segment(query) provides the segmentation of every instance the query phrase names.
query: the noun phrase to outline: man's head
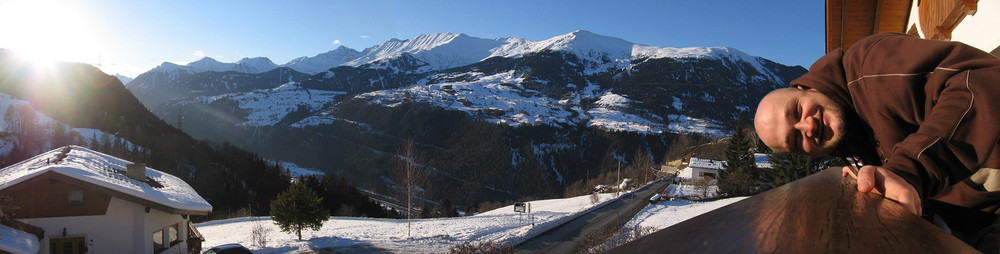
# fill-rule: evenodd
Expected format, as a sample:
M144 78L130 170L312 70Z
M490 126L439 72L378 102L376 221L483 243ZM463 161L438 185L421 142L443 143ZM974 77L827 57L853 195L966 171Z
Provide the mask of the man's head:
M759 137L768 147L777 152L810 155L823 155L830 154L839 144L845 134L845 126L842 107L820 92L813 90L790 88L784 88L773 91L764 97L758 106L755 118L755 127Z

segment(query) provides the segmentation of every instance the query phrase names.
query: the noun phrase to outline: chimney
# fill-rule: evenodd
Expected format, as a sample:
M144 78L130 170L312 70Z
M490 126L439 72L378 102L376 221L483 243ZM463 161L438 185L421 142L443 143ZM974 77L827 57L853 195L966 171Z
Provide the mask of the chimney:
M146 168L145 163L133 163L135 164L130 164L126 165L126 175L130 178L142 181L146 181Z

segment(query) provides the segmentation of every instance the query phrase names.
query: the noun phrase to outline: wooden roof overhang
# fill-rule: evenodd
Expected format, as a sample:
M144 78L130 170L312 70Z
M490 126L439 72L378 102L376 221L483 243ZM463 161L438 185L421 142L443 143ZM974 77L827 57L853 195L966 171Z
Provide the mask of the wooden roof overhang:
M904 33L908 31L906 27L909 17L912 0L827 0L825 8L826 38L826 53L838 48L847 48L857 41L870 35L886 32L893 32Z

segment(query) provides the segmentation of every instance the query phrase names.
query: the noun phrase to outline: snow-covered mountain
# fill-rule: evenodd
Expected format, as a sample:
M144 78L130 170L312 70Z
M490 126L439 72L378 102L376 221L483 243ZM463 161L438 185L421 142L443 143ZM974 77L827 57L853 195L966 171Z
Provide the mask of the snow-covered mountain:
M504 41L497 39L485 39L473 37L463 34L439 33L437 34L426 34L420 35L413 39L405 40L392 39L382 44L364 50L359 58L346 63L344 65L356 67L361 65L400 57L404 53L409 54L428 65L426 70L438 70L471 64L482 60L490 56L493 49L504 45Z
M302 57L294 59L285 64L281 65L303 73L314 74L327 71L331 68L336 67L360 57L362 53L350 48L343 46L341 46L336 49L328 52L322 53L312 57Z
M122 84L126 84L133 80L135 78L125 76L120 74L116 74L112 75L115 76Z
M192 74L209 71L222 72L232 71L246 73L259 73L269 71L279 67L266 57L244 58L234 63L223 63L209 57L205 57L201 59L184 65L169 64L165 63L151 71L169 72L175 70L185 71Z
M719 137L727 133L738 112L752 108L764 94L805 73L805 68L787 66L728 47L661 47L642 45L585 31L577 31L540 41L517 38L485 39L450 33L422 35L408 40L394 39L359 52L356 58L310 76L284 67L288 72L249 74L234 72L206 72L179 77L163 75L158 79L139 77L128 86L161 119L184 119L183 130L195 137L238 144L272 158L312 168L329 169L341 173L363 188L385 194L393 190L385 180L396 163L413 163L433 173L436 189L428 189L426 196L432 199L471 200L514 199L522 195L558 195L569 184L595 175L642 152L655 163L678 135L687 134ZM418 143L415 157L399 155L405 139ZM342 59L331 55L352 55L347 47L326 53L328 59ZM151 87L170 87L181 93L149 92ZM257 75L235 83L225 78L241 75Z

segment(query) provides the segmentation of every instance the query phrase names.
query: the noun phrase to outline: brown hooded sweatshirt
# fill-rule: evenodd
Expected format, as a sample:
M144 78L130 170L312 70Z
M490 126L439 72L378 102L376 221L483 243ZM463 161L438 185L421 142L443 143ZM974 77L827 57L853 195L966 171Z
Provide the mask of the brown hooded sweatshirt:
M867 139L874 139L863 144L873 148L881 161L865 160L864 164L879 165L900 175L915 187L925 204L932 199L985 214L993 220L1000 211L1000 192L996 188L1000 181L1000 160L998 141L1000 134L1000 59L975 48L960 43L920 39L909 35L888 33L871 36L857 42L845 52L840 49L832 51L813 64L807 74L791 82L791 86L802 86L819 91L845 107L845 111L853 110L870 131ZM981 218L960 223L981 224ZM966 215L951 214L952 218Z

